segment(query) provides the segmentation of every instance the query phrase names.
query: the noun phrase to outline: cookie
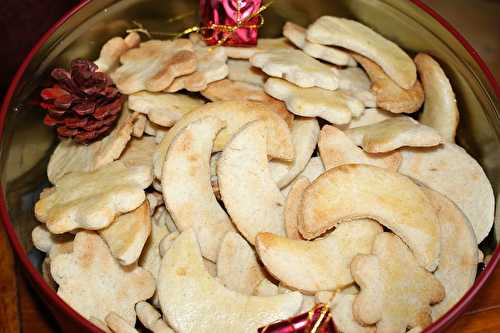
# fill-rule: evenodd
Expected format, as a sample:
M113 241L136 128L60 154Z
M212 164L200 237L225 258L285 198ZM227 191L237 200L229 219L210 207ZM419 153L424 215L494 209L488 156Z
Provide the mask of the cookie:
M320 128L316 118L305 118L301 117L294 120L291 132L295 153L295 159L291 162L286 162L278 160L274 160L270 161L269 165L272 177L276 182L279 188L283 188L290 184L295 179L298 174L303 171L315 150L318 140Z
M248 83L257 86L262 87L269 76L260 69L256 67L252 66L248 60L237 60L229 59L227 63L229 70L228 79L232 80L232 81Z
M222 241L217 259L217 279L229 289L242 294L252 295L257 287L265 277L264 272L257 260L256 254L253 249L238 233L232 232L228 232Z
M226 288L207 273L204 267L195 234L192 230L182 233L176 240L167 254L163 257L159 277L158 287L162 312L174 330L179 333L194 332L254 332L260 327L278 320L289 318L297 313L302 303L302 296L297 292L275 296L263 297L243 295ZM186 302L187 298L197 302Z
M56 184L63 176L69 173L74 172L93 171L118 159L127 145L131 138L135 122L137 121L137 115L130 113L125 103L123 110L116 127L109 135L102 139L88 145L84 145L78 144L71 140L62 140L51 155L47 168L47 175L52 184Z
M41 274L44 280L50 288L56 292L57 292L58 285L57 284L54 280L50 272L50 262L51 262L50 258L46 257L45 257L42 263L41 268Z
M362 102L341 91L331 91L315 87L311 88L301 88L284 80L274 78L270 78L266 83L264 88L266 92L275 98L285 102L289 111L296 115L308 117L319 117L333 124L348 124L352 116L360 116L364 110L364 106Z
M495 197L490 183L480 164L462 148L452 143L445 143L436 148L418 149L405 149L401 150L403 158L399 172L406 175L439 192L454 202L465 213L473 228L479 244L488 234L493 225L495 205Z
M135 121L131 135L134 137L138 138L142 138L142 137L144 134L147 121L146 115L140 114L138 115L137 116L137 120Z
M125 149L119 159L126 167L141 167L139 166L147 167L152 173L153 161L153 157L155 150L156 152L157 145L154 138L150 137L143 137L145 138L137 139L133 138L133 139L129 141Z
M254 245L256 235L260 232L270 232L284 236L283 209L285 199L273 180L268 168L267 153L267 133L264 121L254 121L244 126L233 138L224 149L217 165L217 170L220 193L226 209L232 221L240 232L250 243Z
M332 233L321 239L312 241L300 240L294 240L269 233L258 233L256 240L256 250L261 260L270 274L286 285L303 292L312 293L323 291L332 291L350 285L353 281L350 270L350 265L354 256L362 253L366 254L370 253L376 235L383 232L382 228L377 222L366 220L359 220L339 224Z
M120 315L129 325L135 326L135 314L134 307L135 303L147 299L152 296L155 289L155 281L151 274L141 268L132 266L125 269L114 259L105 243L95 232L81 231L75 236L73 253L60 255L53 259L51 265L51 274L59 285L58 294L62 299L85 318L94 317L103 321L108 312L113 311Z
M151 122L160 126L169 127L173 126L176 122L186 114L203 105L203 100L180 94L160 93L152 93L142 91L129 96L128 104L130 109L146 115Z
M115 333L139 333L139 332L119 315L115 312L111 311L113 312L108 313L105 318L105 321L108 327Z
M333 126L326 125L321 129L318 145L321 159L326 169L331 169L344 164L368 164L392 170L397 171L402 160L401 154L397 151L386 153L373 154L365 152L354 144L350 138L345 133Z
M315 296L311 295L303 294L302 292L302 299L303 297L302 305L298 313L302 313L310 311L314 306L316 304L315 300ZM278 288L278 294L285 294L294 292L298 292L296 290L291 287L288 286L281 282L280 281Z
M439 223L435 209L423 191L411 179L396 172L374 166L361 164L347 164L329 170L319 177L304 191L303 202L303 210L299 217L299 230L304 238L311 239L316 237L340 223L360 218L369 218L377 221L401 237L413 252L419 264L429 271L435 270L439 261L439 242L440 236Z
M459 112L457 107L455 95L448 79L438 62L428 55L424 53L419 53L415 58L415 63L422 82L425 93L425 100L424 109L419 119L420 122L431 127L436 129L447 142L454 143L459 120Z
M201 92L202 95L212 101L234 101L238 100L245 101L255 101L264 103L272 107L273 112L274 112L284 119L289 127L292 127L294 115L288 111L284 103L266 94L262 87L258 87L248 83L228 80L227 78L210 84L206 89Z
M106 333L113 333L109 328L106 323L102 320L95 317L91 316L88 320L95 326Z
M314 296L316 304L323 303L321 304L326 304L330 303L330 302L334 296L335 292L329 291L318 291L320 292L316 292Z
M166 90L168 92L176 92L183 89L194 92L198 92L206 88L209 83L223 79L228 76L229 70L226 63L227 59L224 49L220 47L216 48L208 47L195 47L195 51L197 64L196 72L190 74L181 76L175 79L172 83Z
M120 57L121 66L116 69L111 75L113 81L121 93L128 95L145 90L152 92L159 92L164 90L170 86L176 77L193 73L197 67L197 60L191 41L184 39L177 39L173 41L152 40L140 44L139 48L132 49L128 51Z
M160 252L160 243L164 238L170 234L167 224L172 222L171 218L164 207L160 206L151 218L151 233L144 246L138 262L139 266L150 272L157 281L161 259ZM152 299L152 303L159 307L158 294L155 292Z
M168 251L177 237L180 235L179 231L174 231L164 237L160 242L159 247L160 256L162 257L165 256Z
M140 34L133 32L128 34L125 38L119 37L115 37L106 42L101 49L99 57L94 63L98 66L98 70L101 72L109 73L115 70L119 66L120 62L119 63L120 57L130 49L138 47L141 41Z
M371 88L371 82L365 72L361 68L357 67L349 67L341 69L333 68L332 66L332 70L337 74L339 81L339 90L344 92L359 100L363 103L365 107L372 108L377 106L376 97L374 93Z
M118 216L112 224L105 228L98 231L99 234L107 244L113 256L123 265L129 265L136 262L141 254L144 246L151 232L151 221L149 213L149 206L146 199L143 204L131 212Z
M437 131L430 127L423 125L411 118L406 116L401 116L385 120L376 124L348 129L345 133L355 144L362 147L364 151L371 153L384 153L394 151L402 147L432 147L441 144L443 140Z
M164 199L167 208L178 229L183 231L193 227L200 242L201 250L204 257L215 262L219 247L225 233L233 229L231 221L214 196L210 180L210 159L214 140L218 133L225 125L223 121L215 117L205 117L192 122L179 132L170 145L166 156L161 179Z
M302 200L303 192L311 183L307 177L303 176L299 176L292 184L290 190L286 198L285 205L285 211L284 215L286 236L291 239L299 240L303 238L298 231L298 215L300 211Z
M425 327L431 324L431 305L439 302L445 297L445 290L439 281L429 272L420 266L410 250L396 235L389 233L382 233L377 236L374 242L372 254L356 256L351 264L351 271L356 282L361 287L361 292L356 297L353 304L353 313L356 320L366 325L376 324L377 332L383 333L388 332L399 332L404 333L408 327L412 328L417 326Z
M411 58L397 45L382 36L368 27L356 21L343 18L328 16L323 16L316 20L307 30L307 39L318 44L339 46L363 55L376 63L401 87L405 89L410 89L414 84L416 80L416 68Z
M168 132L170 128L158 125L148 120L147 121L145 126L145 130L144 130L146 134L154 137L155 138L155 142L158 144L161 142Z
M285 160L293 160L294 154L291 134L286 122L273 111L273 107L260 102L240 101L227 101L219 102L209 103L185 116L170 129L163 139L154 157L154 174L157 178L161 178L161 171L169 145L177 134L188 124L195 120L208 116L213 116L218 118L225 122L226 127L220 131L216 138L212 149L216 152L221 151L236 132L244 125L252 121L261 119L265 120L268 133L268 138L267 143L269 156Z
M59 252L61 250L55 250L54 247L64 247L73 246L68 244L73 242L74 235L68 234L62 234L58 235L50 233L46 227L46 226L42 224L37 226L33 229L31 234L32 238L32 242L36 249L43 252L48 254L50 257L50 253Z
M258 53L250 58L250 63L254 66L262 69L267 74L273 77L282 78L303 88L317 87L329 90L334 90L338 88L338 80L334 72L326 65L298 50L288 49L272 49L268 51Z
M154 333L174 333L173 331L162 318L161 314L150 304L146 302L138 302L135 307L138 319L143 325L147 329Z
M325 172L325 168L320 158L316 156L311 158L304 169L297 177L303 176L307 178L311 182L315 180L320 175ZM291 188L292 183L288 185L288 186L282 189L282 194L286 197L288 194Z
M49 194L40 199L35 205L35 215L38 220L46 224L48 229L53 233L59 234L80 228L94 230L102 229L112 223L117 216L132 211L141 205L145 199L144 189L148 187L152 181L151 169L145 166L127 167L120 161L116 161L92 172L74 172L65 176L55 185L55 189Z
M279 38L258 38L256 47L239 47L223 46L223 48L228 57L234 59L249 59L257 53L263 52L276 49L294 49L294 47L284 36Z
M253 294L257 296L274 296L278 295L278 286L266 278L262 280L260 284L255 289Z
M364 326L357 322L354 318L352 305L356 296L354 295L347 294L343 292L337 292L330 303L330 307L334 323L339 332L346 333L375 333L377 329L373 326Z
M357 66L356 62L349 53L336 48L313 43L306 39L306 29L292 22L286 22L283 28L283 35L296 46L301 49L307 54L315 58L332 63L333 64L341 66Z
M476 278L478 258L477 243L473 229L466 217L454 203L441 194L428 188L422 188L437 210L440 224L441 236L441 240L440 261L438 269L434 272L434 276L441 282L445 289L446 295L442 301L432 307L432 316L433 320L437 320L456 304L460 299L473 284Z
M398 117L399 115L377 108L366 108L362 115L360 117L351 119L351 122L348 124L340 126L335 126L344 131L347 129L370 125L381 122L381 121L395 117Z
M376 96L376 106L394 113L412 113L418 111L424 102L424 91L418 79L409 89L403 89L390 78L379 65L367 58L360 55L354 55L355 59L360 63L368 74L372 82L372 89Z

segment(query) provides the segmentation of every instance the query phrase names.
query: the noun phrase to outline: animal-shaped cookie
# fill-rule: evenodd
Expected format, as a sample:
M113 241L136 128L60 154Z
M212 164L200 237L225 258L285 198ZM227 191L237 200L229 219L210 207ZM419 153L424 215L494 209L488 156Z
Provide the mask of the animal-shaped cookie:
M376 237L373 247L372 254L362 254L355 257L351 264L351 271L356 282L362 290L353 302L353 313L356 320L367 325L376 324L377 332L384 333L405 333L408 327L426 327L432 322L430 305L440 302L445 297L445 290L437 278L420 266L406 245L396 235L389 233L382 233Z
M109 73L116 69L119 65L119 60L121 56L130 49L139 46L141 40L140 36L137 32L133 32L128 34L125 38L119 37L114 37L104 44L100 52L99 58L94 62L98 67L99 71Z
M168 41L153 40L146 42L140 44L139 48L135 48L128 51L119 58L122 65L111 74L111 78L121 92L128 95L144 90L152 92L159 92L169 87L176 77L193 73L196 70L197 62L192 43L186 39L166 40Z
M143 91L129 96L129 108L133 110L147 115L150 121L160 126L169 127L173 126L181 117L205 103L200 99L180 94L162 93L152 93Z
M279 78L283 78L303 88L318 87L330 90L334 90L338 88L338 80L334 72L326 65L298 50L290 49L274 49L256 54L249 59L252 65L262 69L268 75Z
M120 161L116 161L92 172L74 172L63 177L48 194L42 197L35 205L35 215L39 221L46 223L48 229L53 233L63 233L80 228L94 230L102 229L110 224L119 215L133 210L140 206L145 200L144 190L152 183L152 169L147 166L140 166L128 167Z
M356 62L350 54L337 48L325 46L320 44L312 43L306 39L306 29L292 22L286 22L283 28L283 35L289 39L292 43L309 55L315 58L322 60L341 66L356 66Z
M258 38L256 47L241 47L223 46L224 50L228 57L234 59L249 59L254 55L258 53L276 49L294 49L294 46L286 38L282 37L276 38Z
M77 171L93 171L119 158L126 147L131 138L134 126L138 119L138 115L130 113L125 103L121 115L117 125L109 135L102 139L87 145L78 144L71 140L64 140L60 142L52 154L47 167L47 175L51 183L55 184L66 174Z
M112 224L105 228L98 231L100 236L104 239L114 257L123 265L129 265L137 261L142 252L144 245L150 234L151 230L151 221L149 213L149 207L148 202L146 199L143 204L131 212L118 216Z
M372 125L358 127L346 130L346 133L356 145L363 147L363 150L370 153L383 153L393 151L401 147L430 147L442 144L443 140L437 131L430 127L421 124L412 118L405 116L401 116L388 119Z
M289 111L299 116L312 117L319 117L324 119L333 124L345 124L349 122L352 116L360 116L364 110L364 106L362 102L347 93L340 91L332 91L315 87L307 88L302 88L281 79L271 78L266 81L264 88L266 92L275 98L285 102Z
M155 290L155 281L152 275L142 268L133 266L124 268L113 258L106 244L96 233L89 231L81 231L75 236L73 253L67 254L62 254L53 259L51 263L51 273L55 281L59 284L58 295L84 317L88 318L92 316L103 321L108 313L113 311L120 315L129 325L134 326L136 318L134 307L135 303L145 300L152 296Z
M261 69L252 66L248 60L235 60L229 59L227 63L229 70L228 79L238 82L248 83L257 86L262 87L268 77Z
M209 83L224 79L228 75L229 71L228 67L226 63L227 57L223 48L199 47L195 47L195 51L197 62L197 67L194 73L178 77L172 83L166 90L169 92L176 92L183 89L194 92L200 91L206 88Z

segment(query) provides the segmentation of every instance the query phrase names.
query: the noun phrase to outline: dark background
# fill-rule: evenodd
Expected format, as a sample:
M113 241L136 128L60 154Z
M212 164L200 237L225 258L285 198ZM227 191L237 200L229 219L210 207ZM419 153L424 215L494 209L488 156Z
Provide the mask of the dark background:
M31 48L45 31L49 29L55 21L71 8L79 3L79 0L0 0L0 30L5 36L0 49L0 100L2 99L6 89L16 70ZM498 50L500 43L500 25L498 21L500 14L500 0L424 0L427 4L435 9L455 26L479 52L483 58L488 64L497 78L500 72L500 56ZM164 0L168 1L183 1L181 0Z
M71 8L80 2L79 0L0 0L0 30L4 36L0 50L0 99L2 99L10 81L24 58L42 34L50 28L54 23L60 17Z

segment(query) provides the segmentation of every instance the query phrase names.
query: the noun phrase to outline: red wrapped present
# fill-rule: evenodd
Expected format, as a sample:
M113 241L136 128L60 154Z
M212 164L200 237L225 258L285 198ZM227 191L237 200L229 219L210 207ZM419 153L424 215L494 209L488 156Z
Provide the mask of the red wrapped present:
M331 313L327 304L318 304L308 312L296 316L288 319L259 328L258 333L336 333L335 325L334 325Z
M212 45L221 44L235 46L247 46L256 45L258 36L258 29L261 23L262 0L200 0L200 6L202 22L201 23L201 33L207 44Z

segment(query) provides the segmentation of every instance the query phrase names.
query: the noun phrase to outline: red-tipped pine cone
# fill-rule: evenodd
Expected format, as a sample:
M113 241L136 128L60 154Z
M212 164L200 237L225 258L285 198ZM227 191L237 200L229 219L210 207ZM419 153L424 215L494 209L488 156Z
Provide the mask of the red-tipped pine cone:
M50 88L42 89L41 96L43 101L40 106L48 111L43 121L46 125L55 127L60 138L70 138L79 143L87 144L108 134L113 128L119 117L124 98L113 84L109 76L105 73L97 71L98 67L93 62L81 59L71 61L71 72L61 68L54 69L51 74L56 83Z

